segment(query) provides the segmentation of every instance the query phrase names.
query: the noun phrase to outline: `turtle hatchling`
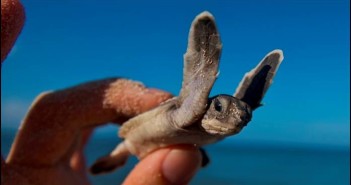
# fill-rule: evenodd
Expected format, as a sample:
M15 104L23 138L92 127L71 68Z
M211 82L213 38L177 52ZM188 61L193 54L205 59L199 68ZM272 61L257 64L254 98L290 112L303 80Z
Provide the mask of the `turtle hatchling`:
M218 69L222 46L221 40L215 22L214 17L210 13L205 11L198 15L192 22L188 39L188 47L184 57L184 63L182 87L179 96L171 99L151 110L141 114L129 120L122 125L119 130L119 136L124 139L110 154L97 160L90 170L94 174L111 171L124 165L127 160L129 155L135 155L140 159L144 158L149 153L159 148L179 144L192 144L200 147L204 145L216 142L221 140L228 136L234 135L240 132L250 121L252 117L252 112L261 105L261 100L269 87L283 58L283 54L281 50L274 50L267 54L257 66L247 73L244 76L233 96L222 94L209 98L210 91L218 75Z

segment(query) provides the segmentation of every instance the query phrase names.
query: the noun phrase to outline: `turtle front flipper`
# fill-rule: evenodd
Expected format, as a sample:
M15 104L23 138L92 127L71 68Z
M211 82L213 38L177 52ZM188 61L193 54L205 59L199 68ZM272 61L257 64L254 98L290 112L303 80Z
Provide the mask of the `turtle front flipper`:
M246 73L244 77L237 88L233 96L247 103L251 108L253 110L260 106L263 98L266 92L272 83L274 77L279 67L279 66L283 59L283 52L280 50L273 50L272 52L268 53L262 61L253 69L250 72Z
M203 12L196 17L192 23L189 34L187 51L184 56L183 82L179 97L179 103L175 112L174 118L179 125L180 126L186 126L191 124L202 116L205 111L210 91L216 79L218 71L219 60L222 46L219 34L217 30L214 18L209 12Z

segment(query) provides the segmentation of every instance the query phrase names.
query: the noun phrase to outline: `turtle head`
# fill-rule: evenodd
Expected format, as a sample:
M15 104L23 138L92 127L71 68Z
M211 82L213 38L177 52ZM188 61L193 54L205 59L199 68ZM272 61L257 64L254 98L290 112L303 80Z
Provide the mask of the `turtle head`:
M232 96L226 95L218 95L209 99L207 110L201 122L201 126L208 134L223 135L225 136L239 133L242 129L251 119L252 115L252 111L250 106L244 102Z

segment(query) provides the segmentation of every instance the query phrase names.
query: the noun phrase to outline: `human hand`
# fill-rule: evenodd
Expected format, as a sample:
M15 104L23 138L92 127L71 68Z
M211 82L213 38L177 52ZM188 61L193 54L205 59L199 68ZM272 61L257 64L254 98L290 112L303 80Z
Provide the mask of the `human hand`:
M149 89L138 83L123 79L108 79L88 83L69 88L40 95L33 104L24 120L6 161L2 157L1 166L1 185L8 185L33 184L37 185L44 184L58 185L89 184L83 150L92 130L97 126L112 122L120 123L134 116L152 108L172 96L167 93L159 90ZM196 147L183 145L160 149L150 154L137 164L125 181L124 185L151 184L187 184L200 166L202 156ZM16 0L1 0L1 63L6 58L23 26L24 20L24 13L22 5Z

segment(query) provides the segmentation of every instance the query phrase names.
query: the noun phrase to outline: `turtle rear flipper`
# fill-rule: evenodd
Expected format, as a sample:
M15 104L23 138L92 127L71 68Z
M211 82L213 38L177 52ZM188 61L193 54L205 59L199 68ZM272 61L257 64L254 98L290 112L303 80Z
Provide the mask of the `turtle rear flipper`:
M283 52L280 50L273 50L272 52L268 53L262 61L253 69L250 72L246 73L244 77L237 88L233 96L247 103L251 108L253 110L257 108L261 105L261 101L263 98L266 92L272 83L274 77L279 66L283 59Z
M112 171L119 167L122 167L126 162L130 154L129 150L128 150L123 142L122 142L107 156L101 158L96 161L90 168L90 172L95 175L97 175L103 173L107 173Z
M210 159L205 149L201 147L199 149L202 156L201 167L205 167L210 163Z

